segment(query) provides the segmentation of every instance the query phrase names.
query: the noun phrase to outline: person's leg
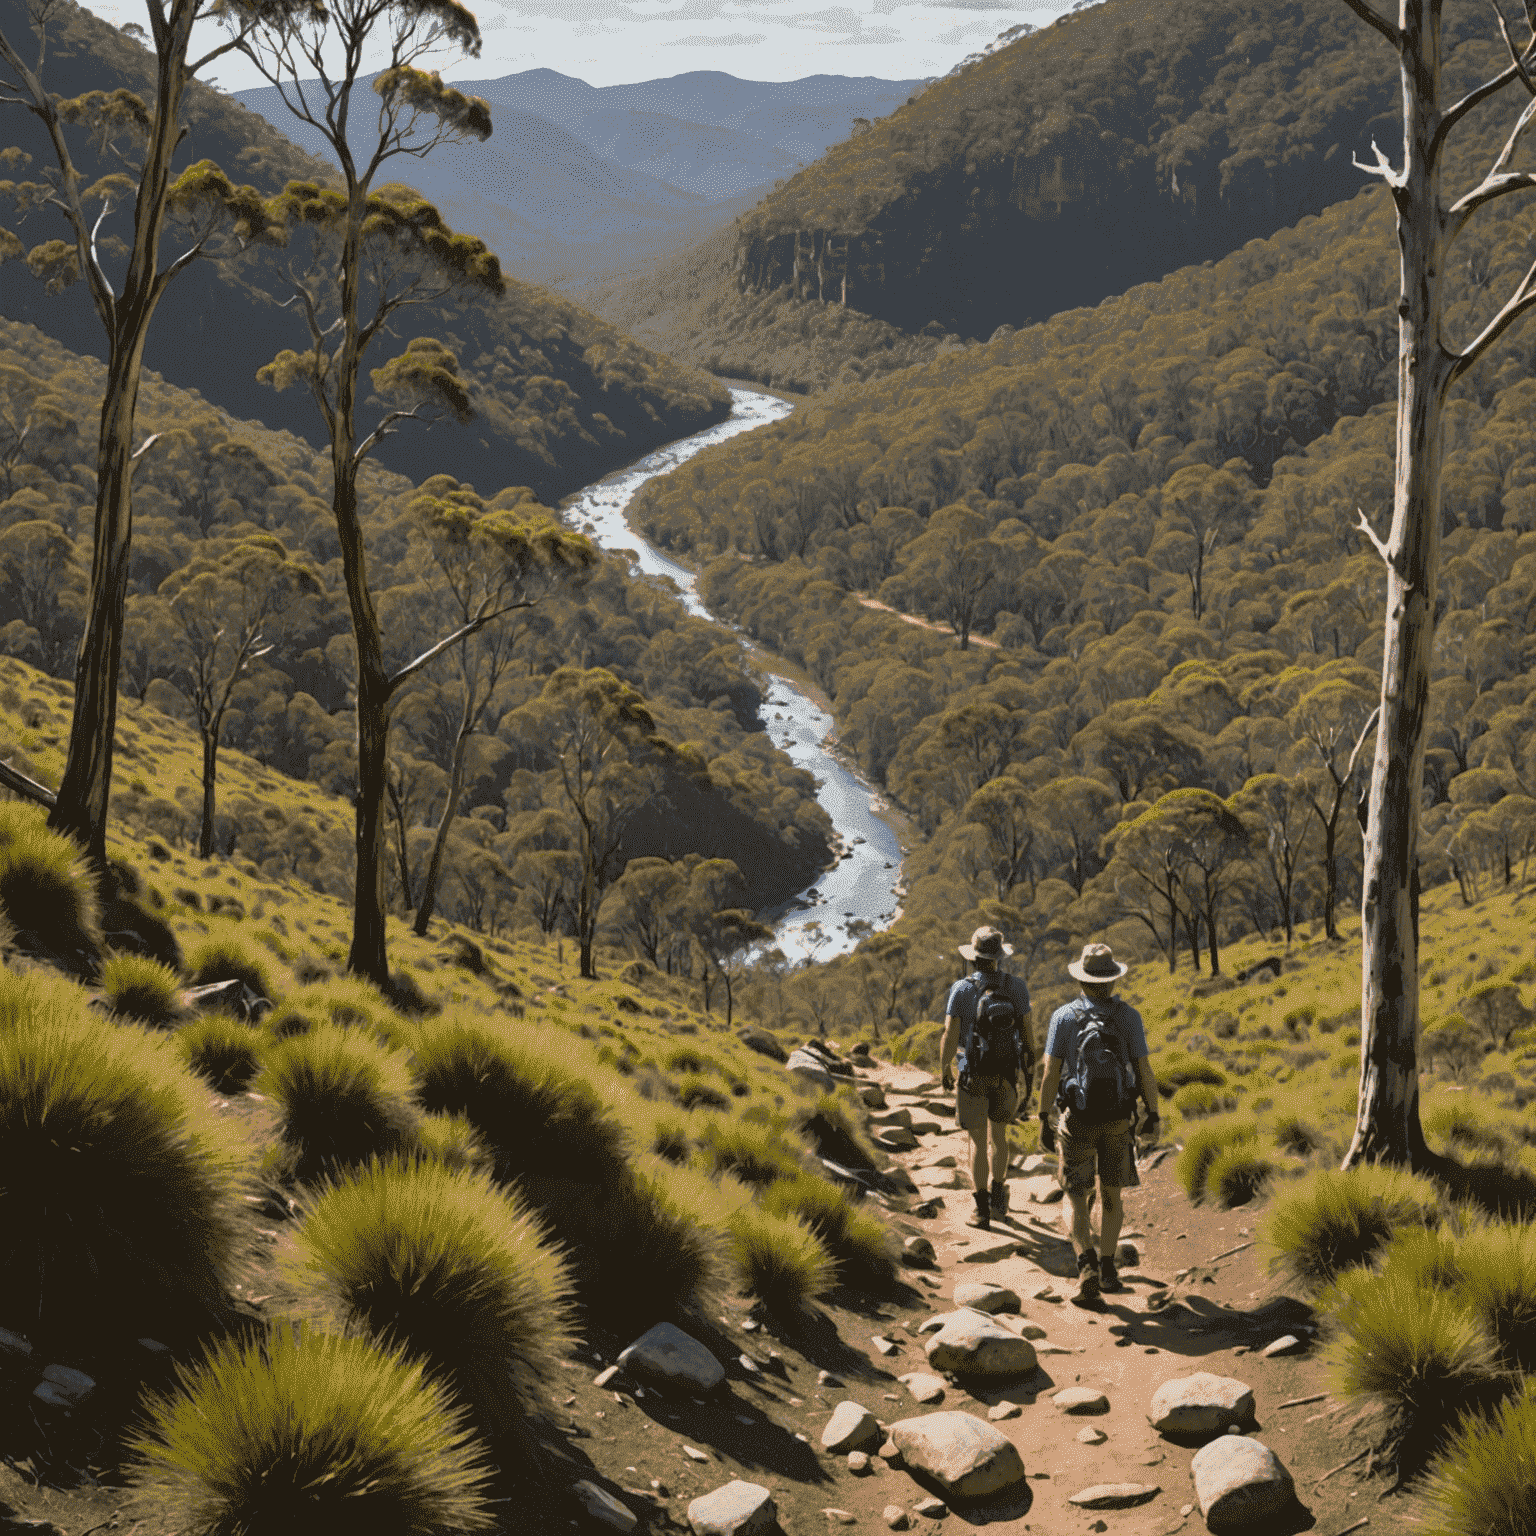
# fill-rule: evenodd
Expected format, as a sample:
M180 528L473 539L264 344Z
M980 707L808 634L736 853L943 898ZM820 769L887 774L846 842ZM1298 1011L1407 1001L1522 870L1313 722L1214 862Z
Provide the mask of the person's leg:
M968 1134L971 1144L971 1169L976 1213L970 1223L986 1230L990 1221L990 1201L987 1186L988 1124L986 1096L956 1088L956 1115L958 1123Z
M1106 1144L1101 1154L1100 1170L1103 1201L1100 1279L1102 1288L1109 1291L1124 1290L1118 1274L1116 1258L1124 1217L1123 1188L1139 1185L1139 1175L1136 1167L1131 1122L1127 1121L1105 1136Z
M986 1122L979 1128L968 1128L971 1142L972 1161L971 1165L973 1190L980 1193L986 1193L988 1186L988 1152Z
M1006 1178L1008 1169L1009 1151L1007 1138L1008 1120L990 1121L991 1143L991 1164L992 1176L989 1191L993 1214L1004 1214L1008 1206Z
M1093 1250L1094 1246L1090 1223L1089 1188L1078 1190L1068 1190L1067 1195L1072 1215L1072 1233L1074 1248L1078 1255Z

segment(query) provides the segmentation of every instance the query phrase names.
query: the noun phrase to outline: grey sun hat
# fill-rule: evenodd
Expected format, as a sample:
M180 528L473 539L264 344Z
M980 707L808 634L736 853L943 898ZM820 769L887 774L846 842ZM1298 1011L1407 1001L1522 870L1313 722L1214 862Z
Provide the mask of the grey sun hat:
M1013 946L1005 942L1001 931L994 927L984 926L974 931L968 944L958 945L958 953L967 960L996 959L1015 953Z
M1085 945L1078 960L1067 965L1068 974L1083 983L1105 983L1117 980L1128 973L1129 965L1115 960L1111 947L1101 943L1090 943Z

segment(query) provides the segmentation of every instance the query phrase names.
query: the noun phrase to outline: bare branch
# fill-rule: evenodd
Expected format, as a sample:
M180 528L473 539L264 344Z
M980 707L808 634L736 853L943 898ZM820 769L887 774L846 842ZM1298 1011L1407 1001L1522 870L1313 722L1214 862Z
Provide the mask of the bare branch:
M1361 508L1357 507L1358 527L1365 535L1385 564L1396 572L1397 566L1387 547L1378 536Z
M57 804L54 792L23 774L8 763L0 762L0 786L10 791L43 805L51 810Z
M1529 60L1515 47L1500 5L1497 0L1491 0L1501 34L1511 59L1511 66L1516 72L1531 95L1536 98L1536 82L1533 82L1528 66ZM1528 54L1531 46L1527 44ZM1532 41L1536 41L1535 34Z
M475 618L435 644L393 675L387 685L390 696L410 676L431 662L448 649L475 634L505 614L532 606L533 599L524 599L492 611L479 613Z
M1447 383L1453 382L1475 364L1513 323L1536 304L1536 262L1533 262L1511 297L1478 337L1452 361Z
M1392 44L1394 48L1401 50L1403 43L1402 33L1396 25L1379 14L1363 0L1343 0L1363 21L1375 29Z
M1353 749L1343 780L1346 784L1352 777L1361 751L1366 740L1378 721L1382 707L1378 704L1362 727Z
M1489 202L1510 192L1536 187L1536 177L1529 173L1508 172L1506 168L1523 136L1536 116L1536 95L1526 104L1505 142L1495 162L1480 184L1453 204L1446 217L1452 240L1477 209Z
M403 419L412 419L430 422L436 419L422 416L419 407L414 407L410 410L395 410L388 413L379 423L366 439L362 441L353 453L353 463L360 463L385 436L392 435L395 430L393 423Z
M136 461L149 450L162 434L158 432L147 437L140 447L131 454L130 462Z

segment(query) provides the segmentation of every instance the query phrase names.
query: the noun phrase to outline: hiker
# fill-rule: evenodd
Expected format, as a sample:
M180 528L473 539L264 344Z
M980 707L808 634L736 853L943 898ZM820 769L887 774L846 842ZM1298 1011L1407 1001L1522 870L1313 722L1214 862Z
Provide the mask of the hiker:
M997 928L982 926L973 933L970 943L957 946L960 955L975 964L975 972L956 982L949 993L940 1052L942 1085L946 1093L956 1086L950 1062L958 1057L957 1122L971 1137L975 1213L969 1224L988 1231L991 1216L1007 1212L1008 1124L1029 1100L1035 1062L1031 1004L1025 981L1001 969L1001 960L1014 951ZM988 1182L989 1128L992 1178Z
M1142 1127L1143 1138L1153 1140L1160 1123L1157 1084L1150 1064L1141 1015L1113 993L1115 984L1129 970L1104 943L1088 943L1067 970L1083 989L1080 996L1057 1009L1049 1021L1039 1113L1042 1148L1059 1152L1059 1180L1070 1204L1079 1278L1077 1300L1091 1302L1103 1291L1124 1291L1114 1262L1124 1215L1121 1188L1139 1185L1132 1130L1137 1093L1145 1100L1148 1112ZM1101 1254L1095 1247L1089 1221L1096 1170L1102 1199ZM1054 1102L1063 1111L1054 1130L1049 1112Z

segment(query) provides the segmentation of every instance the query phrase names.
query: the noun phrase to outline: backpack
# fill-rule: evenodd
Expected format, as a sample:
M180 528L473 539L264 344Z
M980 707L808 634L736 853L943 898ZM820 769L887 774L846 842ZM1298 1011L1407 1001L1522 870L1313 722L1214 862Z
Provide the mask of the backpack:
M1091 1004L1085 1012L1080 1012L1076 1062L1072 1075L1062 1081L1057 1101L1089 1124L1101 1124L1127 1118L1134 1112L1138 1086L1125 1040L1107 1012Z
M1007 986L1007 975L1000 971L990 974L977 971L971 979L980 989L966 1057L965 1075L998 1076L1016 1079L1020 1064L1019 1039L1022 1022L1022 1015Z

